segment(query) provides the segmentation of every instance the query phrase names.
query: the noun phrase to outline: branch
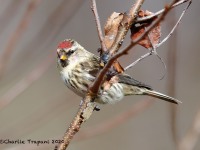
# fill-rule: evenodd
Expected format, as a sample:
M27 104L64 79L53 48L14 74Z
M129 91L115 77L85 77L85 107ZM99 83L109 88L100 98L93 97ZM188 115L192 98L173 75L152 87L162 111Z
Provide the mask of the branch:
M122 56L127 54L130 49L130 47L133 47L134 46L146 36L147 36L150 31L162 21L167 14L172 8L171 6L177 1L175 0L170 4L170 5L165 8L165 10L161 16L154 22L152 24L139 38L134 41L132 41L132 43L128 46L129 47L125 49L116 53L109 61L105 66L104 69L111 66L115 59L116 59ZM146 54L144 55L149 55L150 54ZM144 56L146 57L148 56Z
M125 15L121 23L120 24L119 28L118 33L113 44L109 50L109 55L111 56L118 51L122 44L125 37L125 36L130 28L132 24L135 20L136 19L136 15L141 7L142 3L143 5L144 0L137 0L131 9L130 8L129 14ZM118 57L114 56L111 58L110 59L103 69L100 71L96 79L92 85L89 89L92 93L96 94L98 92L99 88L103 81L103 79L106 73L112 65L115 60L121 56L121 55Z
M140 18L137 18L136 23L138 23L142 22L147 21L156 17L162 14L162 12L163 14L165 9L163 9L151 15ZM173 5L172 4L172 8L176 7L180 5L189 1L191 0L181 0L177 2Z
M155 49L156 49L166 42L172 35L177 27L180 23L184 15L191 4L192 2L192 0L186 0L189 1L188 5L185 7L183 11L178 20L170 32L161 42L156 45L155 44ZM151 51L143 55L135 61L123 69L125 70L125 71L131 68L137 64L139 62L149 56L153 54L152 53ZM135 45L131 44L129 46L123 50L124 51L128 51ZM175 3L177 4L183 4L180 2L182 1ZM186 2L185 0L184 2ZM152 43L151 41L150 43ZM159 59L161 59L160 57ZM165 67L165 64L164 65Z
M191 4L191 0L189 0L189 3L182 13L179 19L176 24L173 28L169 34L163 41L156 45L155 44L155 48L157 48L161 46L165 41L169 39L169 38L173 33L176 28L180 22L186 11L190 5ZM139 18L135 21L138 22L146 21L155 17L163 13L165 9L163 9L151 15L145 17ZM127 70L131 68L135 65L140 61L144 59L152 54L150 51L149 53L147 53L142 56L134 62L127 66L127 68L126 66L124 70ZM179 1L173 5L172 6L173 9L175 7L186 2L188 2L188 0L181 0ZM161 58L157 55L160 60L161 60L164 65L165 69L166 67L165 65ZM129 49L133 47L133 45L129 45L128 48Z
M75 117L71 123L68 129L65 133L63 139L64 142L63 143L59 145L58 150L65 150L68 146L74 136L79 130L81 126L81 124L87 120L92 114L93 111L96 106L96 104L95 103L91 103L91 102L93 98L94 97L90 95L92 94L87 94L84 99L84 100L79 109ZM57 146L54 148L57 149Z
M129 14L124 14L122 22L120 24L117 36L116 37L114 42L109 51L110 55L111 56L118 51L122 44L125 37L131 26L135 21L137 17L138 11L140 10L142 3L143 5L144 0L137 0L132 8L130 9Z
M141 56L139 57L141 58L139 58L135 61L123 69L125 70L125 71L131 68L137 64L139 62L147 57L151 55L151 52L145 54Z
M192 2L192 0L189 0L189 2L187 6L185 7L178 20L170 32L166 37L166 38L163 39L162 42L161 42L155 46L157 47L155 48L159 47L165 42L169 39L174 32L177 27L180 23L184 15L191 4Z
M96 0L91 0L92 5L91 8L93 12L94 15L97 28L99 39L101 44L101 48L103 51L104 52L108 51L107 50L106 45L105 47L104 39L102 31L99 17L96 5Z

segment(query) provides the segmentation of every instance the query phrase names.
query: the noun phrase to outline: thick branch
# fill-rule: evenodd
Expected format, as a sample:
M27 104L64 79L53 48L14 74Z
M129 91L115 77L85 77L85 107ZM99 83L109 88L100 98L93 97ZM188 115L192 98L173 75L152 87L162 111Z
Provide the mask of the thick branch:
M135 20L136 20L139 9L140 10L142 3L143 5L144 0L138 0L130 10L128 14L124 14L123 20L122 21L119 27L118 33L116 37L114 42L109 51L110 55L111 56L118 51L121 46L126 35L130 28L130 27Z
M84 98L84 100L79 109L75 117L71 123L68 129L65 133L63 138L64 142L61 144L59 146L58 150L65 150L68 146L72 139L79 130L81 126L82 123L88 119L91 116L93 109L94 111L95 105L94 103L91 103L91 101L93 98L94 97L89 94Z

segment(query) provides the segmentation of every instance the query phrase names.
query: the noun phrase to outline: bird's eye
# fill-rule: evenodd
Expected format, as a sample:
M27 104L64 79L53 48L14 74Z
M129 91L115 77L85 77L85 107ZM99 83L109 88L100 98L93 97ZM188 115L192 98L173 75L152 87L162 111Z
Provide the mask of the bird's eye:
M69 56L75 52L73 51L69 51L65 54L67 54L67 56Z

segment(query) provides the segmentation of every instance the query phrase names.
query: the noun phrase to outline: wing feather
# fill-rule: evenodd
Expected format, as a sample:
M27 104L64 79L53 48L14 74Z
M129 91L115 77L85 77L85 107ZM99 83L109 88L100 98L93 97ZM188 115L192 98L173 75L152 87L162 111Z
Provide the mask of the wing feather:
M142 88L146 88L147 89L152 90L151 86L145 84L139 81L138 81L126 74L121 74L117 75L119 79L119 83L122 83L130 85L137 86Z

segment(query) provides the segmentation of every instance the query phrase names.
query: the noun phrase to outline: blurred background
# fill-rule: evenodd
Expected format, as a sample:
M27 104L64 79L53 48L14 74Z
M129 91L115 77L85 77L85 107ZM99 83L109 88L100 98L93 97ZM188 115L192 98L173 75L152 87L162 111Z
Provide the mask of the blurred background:
M0 140L25 140L26 144L0 144L0 150L6 150L10 149L15 150L24 148L29 149L41 150L46 149L53 149L56 144L42 144L38 146L27 142L28 138L34 141L56 140L61 138L66 130L77 111L81 98L76 95L65 86L60 78L56 63L56 48L58 43L67 38L71 38L76 40L84 47L88 50L98 55L97 50L100 46L93 14L90 8L91 2L88 0L0 0ZM200 33L199 29L200 23L199 11L200 7L200 1L194 1L185 15L182 21L170 39L166 42L157 50L159 54L163 59L167 66L166 74L163 66L159 59L155 56L151 56L140 62L135 66L126 72L136 79L150 85L155 89L161 92L175 97L183 102L181 105L175 106L163 101L156 100L150 101L148 96L137 96L127 97L122 101L114 105L109 105L101 106L101 111L93 113L92 117L82 126L81 130L70 145L70 150L81 149L93 149L97 150L106 149L119 149L164 150L187 149L200 150L200 140L198 139L200 128L200 103L199 99L200 79L200 63L199 58L200 54L199 45ZM102 27L112 12L126 12L131 6L134 1L124 0L97 0L97 6L100 17ZM172 10L162 24L162 38L164 38L173 26L186 5L184 4ZM148 51L140 46L135 46L134 52L130 52L128 56L120 58L121 64L125 67L139 57ZM163 1L157 0L153 1L147 0L141 9L155 12L163 8L168 1ZM124 43L124 47L130 42L129 39L130 34L129 32ZM160 80L164 74L164 79Z

